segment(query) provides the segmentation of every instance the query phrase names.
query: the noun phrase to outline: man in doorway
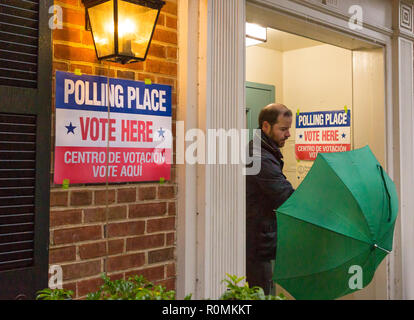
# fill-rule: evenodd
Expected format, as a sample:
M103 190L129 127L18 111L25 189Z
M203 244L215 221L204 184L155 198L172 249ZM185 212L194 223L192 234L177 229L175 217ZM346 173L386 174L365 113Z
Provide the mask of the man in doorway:
M273 286L271 260L275 260L276 252L276 215L274 211L287 200L294 191L293 187L282 172L284 164L282 154L280 150L290 136L290 130L292 123L292 112L285 106L281 104L271 104L262 109L259 115L259 124L261 145L259 150L254 150L253 140L249 143L249 151L255 162L260 160L261 166L260 172L256 175L246 175L246 261L247 281L250 286L261 286L264 290L265 294L269 295Z

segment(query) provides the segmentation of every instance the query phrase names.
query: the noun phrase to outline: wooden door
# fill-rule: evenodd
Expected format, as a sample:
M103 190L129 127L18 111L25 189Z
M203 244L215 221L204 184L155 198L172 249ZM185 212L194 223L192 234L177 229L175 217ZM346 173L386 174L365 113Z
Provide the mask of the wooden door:
M0 299L33 299L37 290L47 287L48 271L50 155L52 66L51 45L51 31L49 27L49 7L53 4L53 0L1 0L0 7Z

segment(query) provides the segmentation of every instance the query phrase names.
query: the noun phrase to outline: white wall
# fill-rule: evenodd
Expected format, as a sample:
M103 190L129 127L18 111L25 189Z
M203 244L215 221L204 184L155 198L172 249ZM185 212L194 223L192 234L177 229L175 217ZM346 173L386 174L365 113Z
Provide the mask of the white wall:
M295 113L299 110L302 112L309 112L335 110L342 110L346 106L351 112L351 120L353 115L352 104L352 52L341 48L324 44L322 45L284 52L283 55L283 89L284 103ZM285 147L284 153L286 166L286 174L294 186L297 187L306 175L313 162L304 161L296 162L294 147L295 141L295 130L292 128L291 137Z
M315 111L332 110L332 108L342 108L347 104L349 108L352 104L352 52L347 50L329 45L321 45L319 46L284 52L284 63L283 71L284 89L284 102L291 108L303 111Z
M275 86L275 92L276 102L283 103L283 53L279 51L260 47L258 46L254 46L246 48L246 61L248 62L246 65L246 81L266 84Z
M354 148L360 148L369 145L372 151L380 163L386 168L385 157L386 143L385 130L385 92L384 94L385 82L384 57L382 49L370 49L372 50L353 51L353 69L354 115L353 124ZM380 265L377 270L374 278L370 285L363 290L354 294L356 299L369 299L374 296L377 299L387 299L387 277L386 258Z
M360 148L369 145L379 162L386 168L385 157L386 134L385 121L385 97L384 88L385 82L384 57L382 49L371 49L367 50L354 51L353 55L354 81L353 85L354 91L354 105L355 109L354 126L354 144L355 148Z

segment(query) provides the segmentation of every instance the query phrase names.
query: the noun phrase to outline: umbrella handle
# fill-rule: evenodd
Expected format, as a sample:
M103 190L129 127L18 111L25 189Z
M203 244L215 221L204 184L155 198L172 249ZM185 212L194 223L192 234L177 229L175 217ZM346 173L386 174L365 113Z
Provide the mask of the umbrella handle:
M380 170L381 174L381 177L383 181L387 196L388 196L388 222L392 221L391 220L391 199L387 185L386 181L385 180L384 174L384 170L382 166L381 165L377 165L377 166Z

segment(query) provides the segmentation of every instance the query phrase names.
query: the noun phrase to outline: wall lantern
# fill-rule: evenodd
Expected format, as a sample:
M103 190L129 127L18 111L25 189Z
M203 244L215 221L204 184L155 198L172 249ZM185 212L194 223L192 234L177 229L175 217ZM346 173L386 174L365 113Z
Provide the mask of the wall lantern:
M251 46L267 42L267 28L259 26L259 25L251 23L246 23L246 46Z
M106 60L124 64L141 61L145 61L153 35L161 9L164 6L165 2L161 0L83 0L86 10L86 25L90 27L92 34L98 60Z

